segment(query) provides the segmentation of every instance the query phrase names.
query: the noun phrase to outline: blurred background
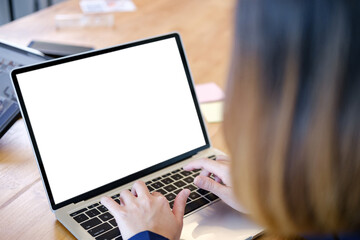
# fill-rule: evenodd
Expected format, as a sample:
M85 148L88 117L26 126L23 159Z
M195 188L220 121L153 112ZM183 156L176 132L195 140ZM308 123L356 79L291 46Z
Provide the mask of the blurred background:
M54 4L64 1L65 0L0 0L0 25L2 25L14 20L32 13L47 7Z

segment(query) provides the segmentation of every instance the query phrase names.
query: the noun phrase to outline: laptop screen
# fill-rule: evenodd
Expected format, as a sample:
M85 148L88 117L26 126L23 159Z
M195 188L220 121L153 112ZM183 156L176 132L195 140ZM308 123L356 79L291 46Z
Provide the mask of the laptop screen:
M104 52L98 51L91 55L80 55L74 59L70 58L13 73L14 82L33 143L46 180L55 205L130 175L159 164L209 144L199 111L183 51L177 34L173 36L123 46L118 49L108 49Z

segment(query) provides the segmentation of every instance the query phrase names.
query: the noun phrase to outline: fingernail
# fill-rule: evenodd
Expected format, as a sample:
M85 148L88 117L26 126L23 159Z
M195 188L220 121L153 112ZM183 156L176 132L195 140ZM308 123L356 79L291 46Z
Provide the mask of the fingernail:
M185 195L187 199L188 198L190 194L191 191L188 189L184 189L182 193L181 193L184 197Z
M201 179L198 175L196 178L195 176L194 183L194 184L198 186L200 183L201 185Z
M105 197L101 197L100 203L101 202L103 204L105 204L103 203L107 201L107 198Z

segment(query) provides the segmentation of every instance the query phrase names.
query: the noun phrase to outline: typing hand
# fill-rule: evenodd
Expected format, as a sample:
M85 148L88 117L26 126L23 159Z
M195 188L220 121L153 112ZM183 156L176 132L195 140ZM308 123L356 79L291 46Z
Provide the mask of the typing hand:
M230 160L225 156L217 156L215 161L207 158L199 159L195 160L182 168L187 171L191 171L195 169L202 169L201 173L194 180L194 184L200 188L207 190L213 193L219 197L227 204L231 207L238 211L243 212L247 211L238 203L236 199L231 185L230 170ZM209 177L212 173L214 176L214 180Z
M120 205L118 204L112 199L108 197L103 197L101 200L102 204L109 209L110 213L114 216L121 232L123 239L128 239L138 233L144 231L148 230L163 236L169 239L179 239L180 237L183 224L183 218L186 201L190 193L189 189L182 190L177 196L174 203L173 210L170 209L168 201L164 196L156 192L150 193L143 181L136 181L131 191L125 190L120 193Z

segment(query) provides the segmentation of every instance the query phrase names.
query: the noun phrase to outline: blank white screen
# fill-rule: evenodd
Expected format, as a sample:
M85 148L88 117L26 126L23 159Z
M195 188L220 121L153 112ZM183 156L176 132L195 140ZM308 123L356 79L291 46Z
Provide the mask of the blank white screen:
M52 193L56 204L121 178L199 147L206 144L175 38L167 39L67 63L19 74L17 78Z

